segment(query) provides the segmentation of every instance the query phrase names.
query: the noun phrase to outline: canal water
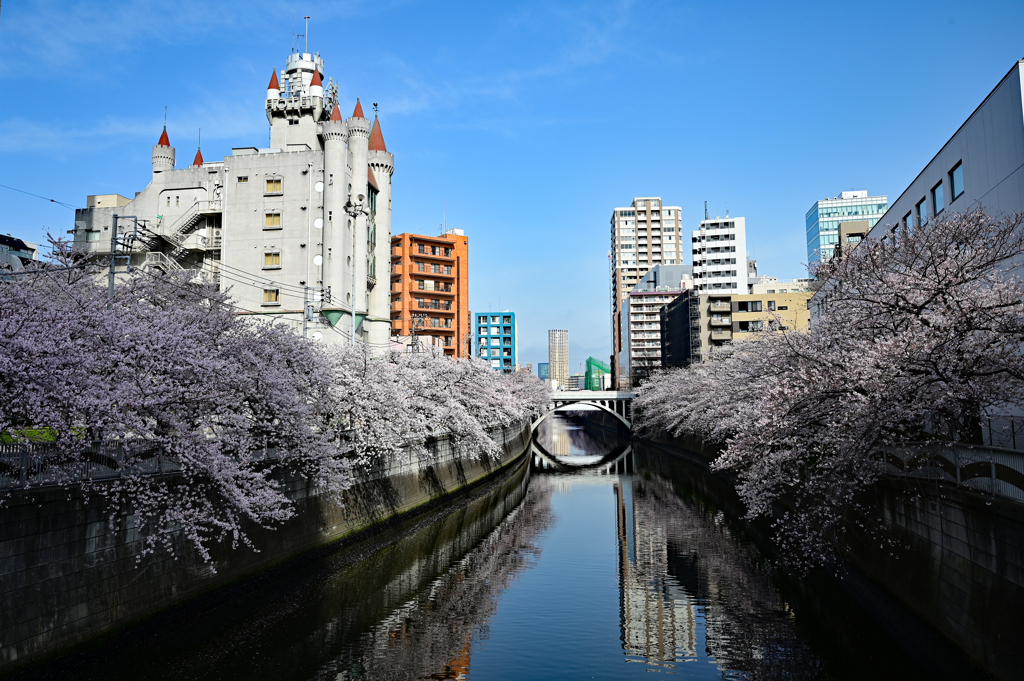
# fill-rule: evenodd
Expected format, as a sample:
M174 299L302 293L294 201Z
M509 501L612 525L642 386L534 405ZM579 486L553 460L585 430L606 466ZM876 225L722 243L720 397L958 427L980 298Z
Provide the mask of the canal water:
M905 656L895 641L837 588L805 584L780 576L724 510L700 493L702 471L664 450L630 439L610 415L594 411L552 416L540 425L528 461L450 506L388 530L357 546L318 552L145 621L107 639L23 672L19 679L329 680L366 679L646 679L651 672L691 679L922 679L936 676Z

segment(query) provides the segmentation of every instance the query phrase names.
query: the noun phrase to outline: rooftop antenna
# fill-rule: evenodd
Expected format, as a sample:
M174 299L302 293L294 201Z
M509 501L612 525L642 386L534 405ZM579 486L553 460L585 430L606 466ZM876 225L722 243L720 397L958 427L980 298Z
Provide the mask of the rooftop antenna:
M201 149L201 127L199 128L198 141L198 146L197 148Z
M293 38L291 48L291 52L294 53L295 51L296 44L295 21L295 14L293 10L293 19L292 34Z
M304 16L305 24L305 32L303 36L305 40L305 52L308 53L308 21L311 16Z
M378 103L373 103L372 106L376 117L378 113Z
M166 129L167 123L167 110L168 108L165 104L165 114L164 129Z
M726 199L726 204L725 217L728 218L729 216L729 211L727 201Z
M705 220L709 220L709 215L707 205L707 201L705 201L704 204Z

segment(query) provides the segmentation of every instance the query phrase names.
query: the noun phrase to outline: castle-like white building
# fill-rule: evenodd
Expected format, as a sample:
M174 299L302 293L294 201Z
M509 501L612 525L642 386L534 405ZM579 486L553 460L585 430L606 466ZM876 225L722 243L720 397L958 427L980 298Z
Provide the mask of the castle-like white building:
M312 337L340 343L355 340L386 348L390 334L389 286L391 191L394 157L386 148L378 119L368 120L358 99L352 116L344 120L338 105L336 84L325 81L323 61L319 54L291 53L284 70L272 74L266 95L266 112L270 125L270 148L237 147L222 161L205 163L200 150L189 167L175 169L175 149L170 143L166 128L152 151L152 181L131 199L118 195L88 196L87 207L75 210L75 245L100 257L110 255L114 215L138 218L138 239L116 249L135 267L157 270L195 269L230 290L240 310L287 320ZM121 236L134 231L134 220L121 217L117 222Z

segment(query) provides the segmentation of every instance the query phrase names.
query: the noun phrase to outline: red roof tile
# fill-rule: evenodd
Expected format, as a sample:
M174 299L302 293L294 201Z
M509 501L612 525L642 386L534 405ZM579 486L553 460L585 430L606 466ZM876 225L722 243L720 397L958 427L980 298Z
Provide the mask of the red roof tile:
M369 140L368 148L369 150L386 152L387 151L379 122L376 116L375 117Z
M198 149L194 160L192 166L203 166L203 158L201 153L201 149Z
M276 70L272 72L272 76L269 84L267 89L280 89L278 80Z
M360 103L357 97L357 103L354 111L353 116L354 117L364 118L365 117Z
M314 69L314 74L310 86L318 86L322 87L322 82L321 78L317 69Z
M158 146L163 146L170 147L169 139L166 131L166 127L164 127L162 134L158 142Z
M336 104L329 119L333 122L341 122L343 119L340 113L340 107Z
M379 188L376 182L376 180L372 169L369 165L367 169L368 173L368 184L379 191Z

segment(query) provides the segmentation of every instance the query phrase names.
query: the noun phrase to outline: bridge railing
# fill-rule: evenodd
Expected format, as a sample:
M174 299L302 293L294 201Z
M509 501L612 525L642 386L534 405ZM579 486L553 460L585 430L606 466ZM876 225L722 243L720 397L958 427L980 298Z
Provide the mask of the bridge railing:
M909 443L899 446L889 447L884 450L884 468L888 474L904 477L933 480L959 485L1024 502L1024 453L1013 450L993 447L944 442L940 443Z

